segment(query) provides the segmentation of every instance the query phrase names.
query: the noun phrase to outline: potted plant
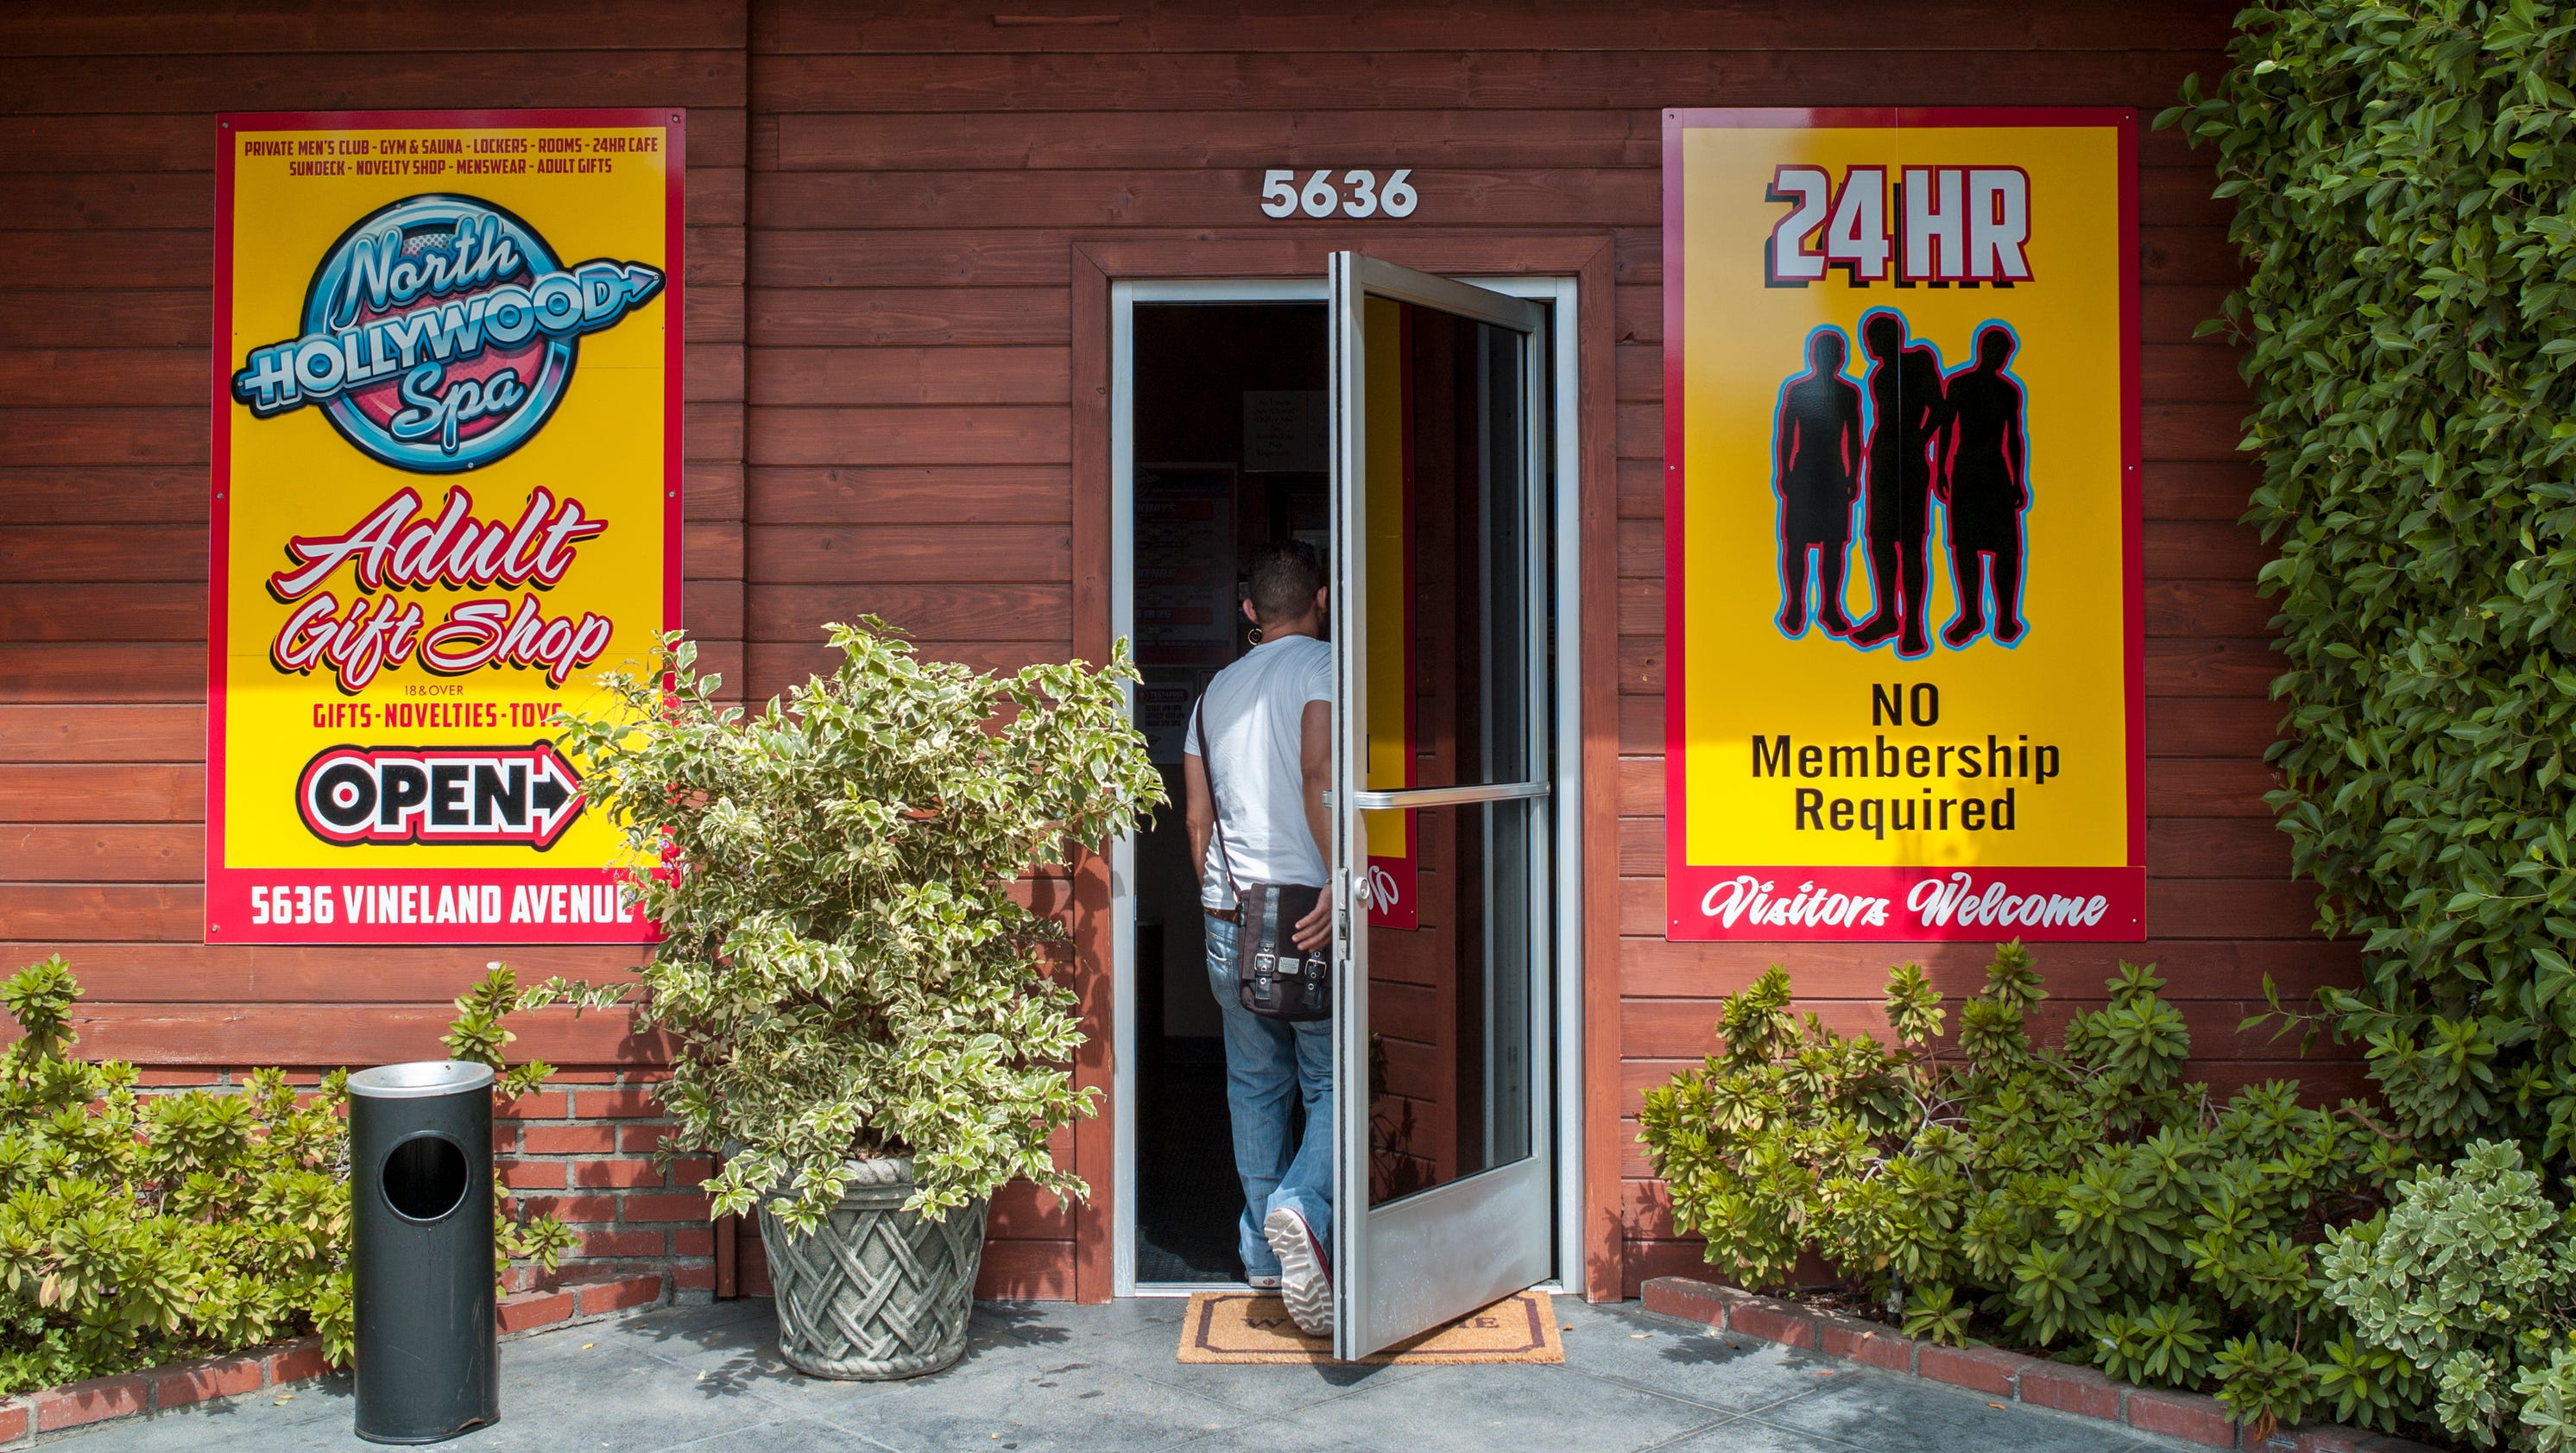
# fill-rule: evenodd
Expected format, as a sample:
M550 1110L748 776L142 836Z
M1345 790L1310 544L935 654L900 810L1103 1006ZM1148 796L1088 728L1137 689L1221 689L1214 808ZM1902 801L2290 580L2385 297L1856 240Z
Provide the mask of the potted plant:
M1014 896L1021 875L1127 831L1161 791L1121 689L1136 676L1123 644L1106 668L1044 663L1001 678L921 658L880 620L826 628L840 665L753 712L721 705L691 643L671 635L649 674L603 674L600 707L563 721L557 745L580 767L591 808L612 815L632 856L634 890L664 935L636 984L548 983L525 1002L636 1003L639 1026L661 1030L676 1048L662 1100L679 1122L674 1144L723 1149L723 1168L707 1183L714 1215L757 1211L776 1289L782 1356L809 1375L884 1379L938 1371L961 1357L990 1194L1015 1177L1076 1197L1087 1189L1050 1158L1049 1137L1095 1107L1065 1068L1080 1042L1073 992L1051 975L1065 928Z

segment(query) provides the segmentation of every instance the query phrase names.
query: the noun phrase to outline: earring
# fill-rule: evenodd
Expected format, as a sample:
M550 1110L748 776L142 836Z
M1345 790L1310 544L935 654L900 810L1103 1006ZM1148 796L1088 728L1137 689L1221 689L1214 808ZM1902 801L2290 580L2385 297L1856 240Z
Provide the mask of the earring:
M1248 638L1250 643L1254 645L1262 644L1263 639L1263 629L1257 624L1253 624L1248 631Z

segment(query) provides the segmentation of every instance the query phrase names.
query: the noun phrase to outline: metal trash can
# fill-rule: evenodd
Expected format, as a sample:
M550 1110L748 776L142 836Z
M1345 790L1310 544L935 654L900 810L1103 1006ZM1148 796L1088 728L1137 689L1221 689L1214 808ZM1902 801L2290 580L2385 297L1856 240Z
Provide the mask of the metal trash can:
M349 1077L355 1349L356 1435L373 1443L433 1443L498 1420L491 1069L476 1063L443 1061L399 1064L363 1070Z

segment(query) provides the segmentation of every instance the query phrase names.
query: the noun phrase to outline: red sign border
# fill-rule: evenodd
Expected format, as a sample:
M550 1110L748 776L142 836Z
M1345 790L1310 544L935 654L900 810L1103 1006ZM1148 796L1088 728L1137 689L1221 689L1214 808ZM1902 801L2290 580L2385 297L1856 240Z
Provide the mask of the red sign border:
M1666 936L1671 941L1787 941L1890 942L2022 938L2033 941L2141 942L2146 936L2141 388L2136 109L2119 107L1851 108L1677 108L1664 111L1663 178L1666 632L1665 774L1666 782ZM1748 872L1769 880L1791 900L1810 882L1822 893L1856 889L1889 897L1900 907L1917 883L1951 878L1955 867L1851 868L1694 865L1688 861L1685 695L1682 676L1687 628L1683 570L1685 373L1682 136L1692 129L1796 129L1911 127L2104 127L2118 140L2122 402L2123 557L2127 763L2127 864L2117 868L2013 868L2015 893L2106 889L2119 895L2095 926L1950 925L1939 930L1855 927L1765 926L1744 932L1717 930L1698 904L1720 881ZM1977 874L1981 891L1998 870Z
M435 886L500 880L545 888L627 881L624 871L610 868L313 868L270 870L227 867L225 802L231 399L233 301L230 288L235 207L235 149L228 141L236 133L384 128L654 128L665 133L665 217L664 582L661 630L680 628L683 597L686 108L674 107L274 112L227 112L216 116L214 267L210 384L211 422L208 655L205 784L205 943L414 944L645 943L657 936L653 925L536 925L503 932L440 936L432 925L382 925L393 932L352 937L338 922L315 934L281 935L273 923L254 930L249 921L250 889L279 883L325 888L393 878Z

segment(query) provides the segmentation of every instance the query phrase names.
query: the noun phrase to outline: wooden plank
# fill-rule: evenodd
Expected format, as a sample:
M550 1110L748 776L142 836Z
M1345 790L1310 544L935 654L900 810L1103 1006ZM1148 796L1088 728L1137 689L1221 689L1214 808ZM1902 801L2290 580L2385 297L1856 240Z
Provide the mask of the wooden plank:
M1067 348L974 348L761 348L750 356L750 380L755 401L764 409L824 405L872 405L1063 404L1069 401L1070 357ZM0 355L0 377L5 377L5 355Z
M854 290L842 289L749 289L749 324L765 346L837 346L1025 344L1064 346L1070 335L1069 301L1063 288L980 287Z
M776 117L778 170L940 170L1007 171L1197 167L1261 168L1530 167L1660 167L1660 114L1632 108L1615 110L1568 110L1380 112L1221 110L1202 115L1180 129L1157 113L1099 111L923 114L784 113Z
M1020 580L1046 582L1070 579L1072 542L1067 527L1051 525L983 525L961 526L889 525L849 527L751 526L746 537L747 579L761 583L817 584Z
M1190 170L933 172L865 171L783 172L765 181L753 203L752 226L764 228L1176 227L1253 225L1260 220L1261 169L1207 168ZM1335 218L1335 224L1357 234L1415 226L1646 225L1661 215L1661 177L1657 168L1417 168L1411 180L1421 199L1412 217Z
M2143 645L2145 688L2150 698L2226 697L2239 699L2267 695L2272 679L2285 668L2268 641L2150 638ZM1620 689L1624 692L1660 696L1666 689L1666 649L1661 636L1622 636L1618 648Z
M2238 637L2268 639L2276 604L2260 595L2250 581L2156 579L2145 582L2142 594L2148 638ZM1620 634L1631 637L1660 637L1665 627L1666 583L1661 579L1620 580L1617 601Z
M0 824L0 882L72 881L159 882L202 882L205 867L203 831L195 825L86 825Z
M209 440L205 408L141 408L117 407L0 409L0 466L79 466L102 465L182 466L207 463Z
M992 1240L987 1241L979 1267L976 1292L978 1298L1006 1300L1072 1300L1075 1294L1074 1242L1054 1240Z
M1071 459L1070 420L1064 407L985 407L751 408L747 461L754 466L1062 464Z
M2281 785L2259 757L2148 757L2146 761L2146 808L2150 817L2273 817L2261 794ZM1620 757L1618 768L1618 803L1623 817L1664 818L1664 760L1660 757ZM2148 697L2148 747L2154 750L2158 714L2197 714L2203 703ZM2238 710L2249 715L2252 707L2278 714L2272 703L2258 701Z
M2240 351L2216 339L2194 343L2160 343L2141 347L2141 398L2160 403L2223 403L2235 406L2240 415L2251 410L2254 389L2239 373Z
M77 702L86 703L203 702L206 695L207 650L202 644L35 644L0 646L0 702Z
M1095 111L1623 109L1645 104L1667 106L1803 106L1826 94L1841 104L1980 105L2006 94L2027 105L2167 104L2184 74L2218 60L2205 52L1976 50L1933 52L1882 49L1876 36L1869 50L1708 49L1687 51L1456 50L1354 54L1329 60L1306 54L1221 52L1202 54L766 55L756 77L756 108L783 111L846 111L861 97L867 109L892 112Z
M1067 281L1068 236L1054 231L825 229L763 229L747 275L759 287L942 287L976 285L1061 286ZM938 118L943 124L974 118ZM890 118L854 118L872 123Z
M97 585L59 583L43 585L0 584L0 642L203 641L206 632L207 592L200 584L131 584Z
M53 231L0 231L0 276L39 284L48 289L121 291L132 288L211 288L213 239L209 230L191 229L118 231L92 226ZM203 188L211 179L193 175L190 180Z
M746 646L746 665L743 675L748 700L761 702L834 669L842 658L823 644L753 643ZM958 662L985 673L1010 674L1034 663L1060 663L1073 658L1070 643L1019 643L922 642L917 653L925 659Z
M1656 937L1619 940L1619 982L1624 996L1714 999L1747 986L1774 963L1785 965L1801 998L1868 1001L1882 997L1890 967L1903 962L1917 963L1944 997L1955 999L1980 991L1996 945L1989 943L1847 943L1670 942ZM2033 962L2051 996L2098 1000L2121 962L2153 964L2166 980L2166 996L2178 1000L2237 1000L2260 997L2263 978L2272 976L2288 1003L2329 982L2348 982L2360 965L2357 945L2323 940L2164 940L2123 943L2049 943L2033 945Z
M2198 328L2205 321L2221 318L2227 287L2204 285L2146 285L2139 288L2141 343L2187 344L2199 341Z
M2149 520L2141 531L2145 570L2147 578L2253 581L2264 566L2278 555L2254 527L2219 523L2195 523Z
M1702 999L1669 1000L1626 998L1621 1001L1623 1058L1691 1059L1715 1050L1714 1005ZM2264 1007L2257 989L2249 999L2174 1002L2196 1049L2202 1059L2236 1059L2246 1051L2260 1052L2264 1044L2263 1030L2240 1034L2237 1027L2245 1016ZM1799 1013L1815 1012L1828 1027L1845 1034L1885 1034L1885 1016L1877 996L1864 1000L1797 1000L1793 1006ZM2061 1033L2065 1019L2080 1010L2098 1008L2103 1001L2053 997L2031 1014L2034 1037L2052 1041Z
M2149 757L2230 756L2259 759L2264 748L2276 738L2287 710L2282 704L2260 699L2230 700L2177 700L2149 698L2146 708L2146 740Z
M749 519L757 525L1069 523L1071 516L1070 470L1060 466L902 466L898 467L762 468L750 474Z
M45 705L0 705L0 763L198 762L202 759L205 743L205 713L202 705L131 705L108 707ZM10 815L0 810L0 821Z
M154 114L150 115L34 116L0 116L0 172L205 171L211 168L215 154L209 118L201 114Z
M738 579L684 580L683 626L697 640L740 640L744 635L745 612L745 585Z
M738 462L695 461L687 464L684 471L683 500L685 519L691 525L701 522L738 522L743 518L745 489L743 466Z
M744 6L689 0L565 0L537 10L489 9L463 24L455 6L445 0L372 0L360 25L342 7L301 1L215 9L171 4L164 0L90 0L77 8L35 7L0 12L0 55L59 57L309 51L503 50L536 52L554 49L737 49L747 42Z
M163 111L204 113L228 109L306 110L664 106L743 107L746 57L741 49L429 51L370 55L318 49L231 55L218 66L189 54L120 56L87 54L31 57L0 49L0 111L23 114L113 114L130 112L141 96ZM211 192L200 188L201 211L210 216Z
M0 882L0 922L12 936L65 944L100 938L137 938L179 941L201 935L204 919L202 885L195 883L46 883Z
M745 436L744 410L739 403L729 402L689 404L684 407L683 439L686 459L690 461L737 461L745 458Z
M496 956L519 972L523 983L555 975L605 982L632 978L637 952L632 946L530 945L401 946L203 944L190 937L178 942L87 941L66 953L88 1001L98 1003L254 1003L441 1004L450 1002L480 978ZM34 961L63 946L20 939L0 942L0 969Z
M118 294L114 307L102 308L96 296L76 291L0 291L0 336L19 348L192 348L205 358L211 335L211 299L204 290L137 290Z
M742 343L745 338L745 290L740 288L694 289L687 293L684 305L684 335L687 343Z
M1921 9L1877 0L1833 10L1712 10L1673 3L1623 7L1616 26L1567 26L1563 12L1528 0L1465 7L1431 6L1362 11L1311 3L1254 6L1235 0L1166 0L1121 9L1106 23L1047 24L1041 16L1013 25L961 23L961 10L940 0L884 4L824 0L782 9L763 44L786 52L1277 51L1309 53L1310 64L1333 64L1336 52L1446 50L1466 37L1491 46L1700 50L1758 45L1785 50L1871 46L1902 34L1925 48L2210 49L2226 40L2225 12L2207 4L2155 14L2157 25L2139 11L2093 0L2034 8L1995 1L1944 7L1941 26L1923 26Z
M2258 877L2283 880L2290 876L2290 841L2266 811L2244 811L2248 799L2241 795L2223 798L2225 815L2205 817L2172 816L2185 805L2159 799L2160 784L2167 796L2174 792L2178 767L2206 765L2232 767L2232 763L2203 764L2161 761L2149 764L2148 869L2158 877ZM1630 817L1619 820L1619 873L1632 877L1658 877L1666 871L1666 818ZM2220 773L2212 791L2244 785ZM2269 778L2257 769L2258 786L2269 787ZM2260 796L2249 799L2259 808Z
M684 354L684 390L686 401L691 404L728 402L738 406L745 398L745 350L740 344L710 344L688 348Z
M0 230L27 230L190 229L209 235L213 221L213 193L206 176L191 173L145 172L137 173L25 173L14 178L10 187L12 206L0 213ZM25 63L0 57L0 105L15 94L10 75Z
M2243 436L2242 424L2250 410L2245 404L2149 403L2142 407L2142 459L2159 461L2229 462L2245 457L2238 446Z
M203 820L204 770L196 764L123 763L112 765L11 764L0 767L0 822L35 823L197 822Z
M0 394L15 407L84 407L107 400L125 406L195 407L202 428L208 388L208 359L203 352L174 349L30 349L0 348Z
M749 599L748 636L757 641L809 642L818 638L826 621L850 621L874 613L918 640L1063 642L1072 638L1071 586L1064 584L901 585L865 583L842 586L761 585Z
M452 1003L353 1007L335 1002L173 1006L85 1002L72 1018L83 1053L152 1065L313 1066L364 1065L444 1056L439 1039L455 1015ZM513 1017L512 1026L519 1036L513 1051L569 1069L667 1063L668 1052L658 1037L629 1034L622 1014L589 1013L576 1018L551 1008Z
M743 526L733 522L692 520L685 525L683 546L685 579L744 579L745 542Z
M2181 520L2233 524L2245 516L2252 493L2261 484L2261 465L2249 457L2243 456L2232 462L2152 463L2141 466L2143 515L2150 520ZM2259 532L2247 527L2247 532L2259 540Z
M2200 580L2157 580L2148 582L2142 591L2146 633L2151 637L2199 638L2204 637L2237 637L2270 640L2270 624L2278 604L2262 596L2251 582Z
M0 116L0 172L211 171L216 151L209 117L198 111L155 114L30 115ZM687 122L688 163L692 168L744 165L745 114L740 108L692 107Z
M162 524L190 524L202 527L208 519L209 477L202 466L0 469L0 519L15 525L76 524L119 524L129 527ZM202 375L203 355L196 355Z

